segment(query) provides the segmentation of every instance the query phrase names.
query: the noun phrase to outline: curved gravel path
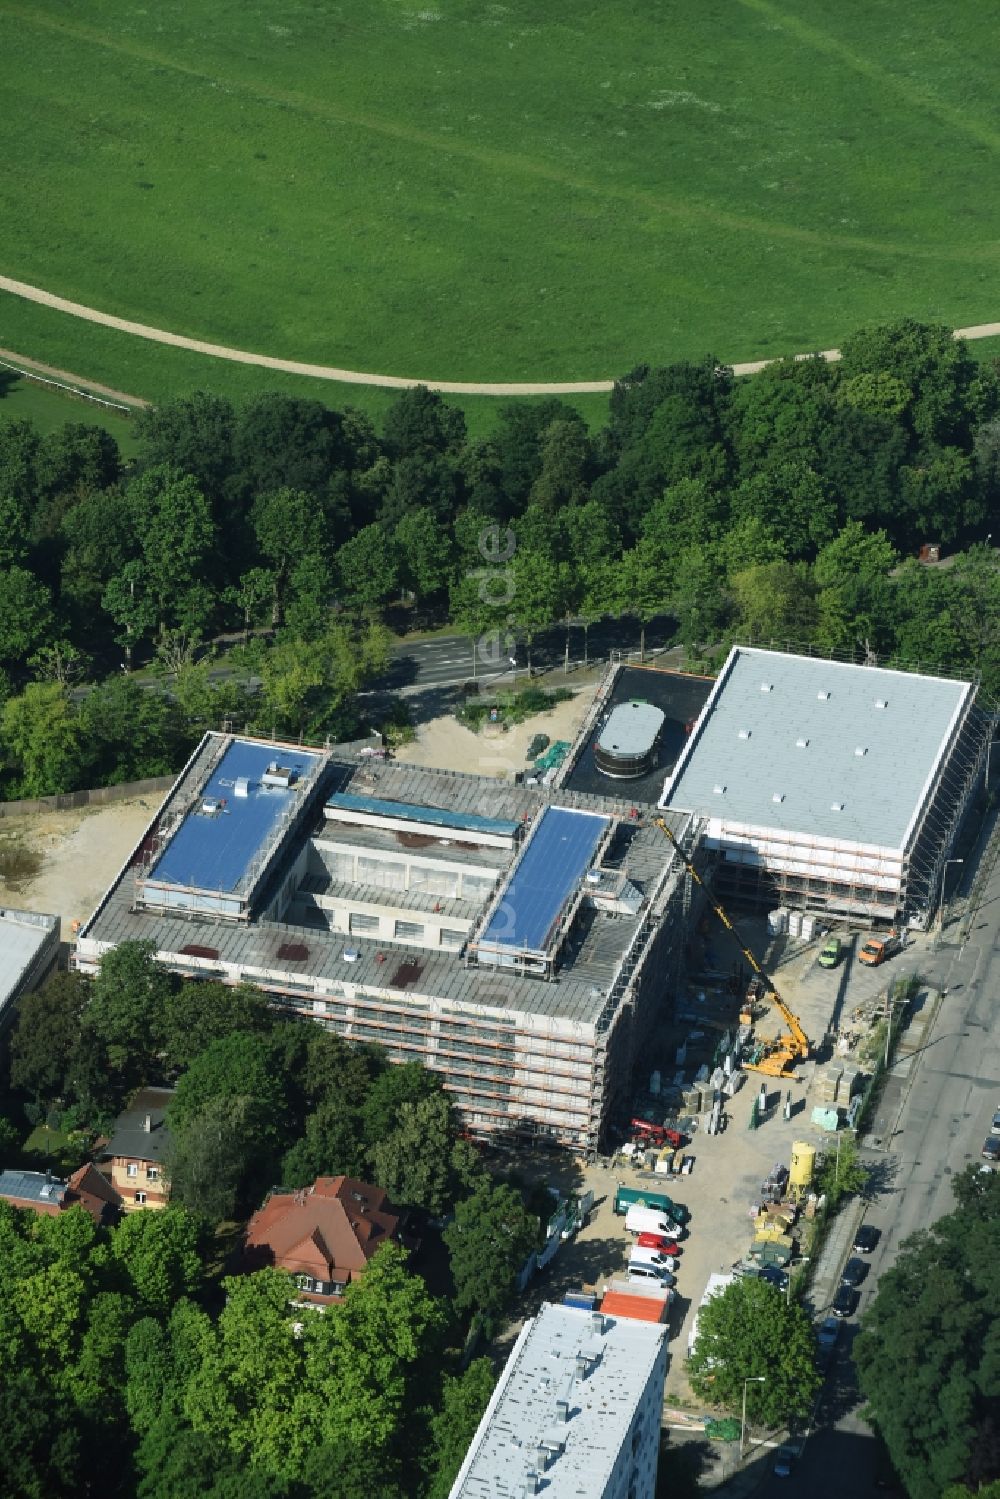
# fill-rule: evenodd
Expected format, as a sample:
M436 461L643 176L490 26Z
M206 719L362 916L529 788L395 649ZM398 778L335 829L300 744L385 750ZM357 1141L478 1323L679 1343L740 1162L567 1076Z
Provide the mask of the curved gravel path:
M419 384L445 394L501 396L564 395L611 392L613 380L569 382L515 382L511 383L438 381L353 371L279 358L201 341L126 319L70 301L45 290L0 274L0 290L64 313L154 342L172 346L234 362L312 378L351 384L407 389ZM956 330L955 337L974 339L1000 335L1000 321ZM755 374L772 360L758 360L733 365L734 375ZM839 349L820 351L826 360L840 359Z

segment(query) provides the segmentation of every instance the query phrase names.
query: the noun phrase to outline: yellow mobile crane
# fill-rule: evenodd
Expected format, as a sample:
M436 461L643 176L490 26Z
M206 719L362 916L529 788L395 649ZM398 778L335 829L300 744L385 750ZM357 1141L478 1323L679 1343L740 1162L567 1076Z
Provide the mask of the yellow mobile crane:
M684 853L678 841L664 819L658 818L655 823L672 845L691 876L703 890L716 916L736 939L742 954L763 986L765 999L773 1004L788 1027L788 1031L764 1042L765 1050L756 1063L744 1062L743 1067L775 1077L793 1078L795 1064L807 1060L810 1053L810 1044L798 1018L786 1005L752 951L743 944L732 922L694 866Z

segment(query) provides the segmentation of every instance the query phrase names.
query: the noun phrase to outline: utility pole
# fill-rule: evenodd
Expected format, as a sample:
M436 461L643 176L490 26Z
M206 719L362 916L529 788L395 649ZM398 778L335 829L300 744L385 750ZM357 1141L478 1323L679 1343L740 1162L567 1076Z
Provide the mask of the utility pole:
M766 1382L766 1378L762 1376L753 1376L744 1379L743 1384L742 1411L740 1445L740 1462L743 1462L745 1454L747 1387L750 1382Z

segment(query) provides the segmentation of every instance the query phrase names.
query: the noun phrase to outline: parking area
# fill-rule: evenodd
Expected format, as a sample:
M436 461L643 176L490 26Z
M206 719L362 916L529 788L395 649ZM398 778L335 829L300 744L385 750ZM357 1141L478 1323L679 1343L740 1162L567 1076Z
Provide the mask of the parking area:
M835 1138L810 1122L819 1091L817 1072L835 1055L849 1068L864 1028L863 1017L891 981L918 970L927 939L919 936L905 952L873 970L857 962L856 950L867 933L840 931L845 951L837 968L827 971L816 964L823 937L806 944L781 938L768 942L765 922L754 918L738 922L740 938L761 958L787 1004L798 1015L813 1046L813 1058L800 1067L795 1082L747 1074L747 1084L726 1104L727 1122L722 1134L706 1134L704 1109L687 1151L695 1160L690 1176L659 1175L620 1157L586 1166L553 1156L516 1163L520 1173L572 1191L593 1190L596 1202L586 1225L526 1291L521 1316L530 1315L541 1299L560 1300L566 1291L601 1287L624 1270L631 1241L613 1207L617 1184L664 1192L691 1210L690 1230L682 1240L675 1299L670 1318L672 1356L667 1375L666 1404L681 1408L696 1404L685 1375L688 1333L710 1274L727 1271L747 1252L751 1237L751 1204L760 1201L760 1186L776 1164L789 1165L793 1143L803 1140L821 1150L831 1148ZM690 955L695 973L649 1053L648 1065L669 1081L681 1070L689 1080L701 1056L711 1057L723 1026L733 1023L740 1002L727 983L740 956L738 943L715 924L695 937ZM751 1128L751 1112L765 1082L768 1104L757 1127ZM823 1316L828 1299L825 1276L814 1310ZM774 1031L777 1014L763 1019L760 1029ZM684 1064L676 1066L677 1048L687 1042ZM653 1102L639 1088L635 1108ZM845 1224L845 1253L854 1228ZM785 1118L785 1100L790 1097L791 1118Z

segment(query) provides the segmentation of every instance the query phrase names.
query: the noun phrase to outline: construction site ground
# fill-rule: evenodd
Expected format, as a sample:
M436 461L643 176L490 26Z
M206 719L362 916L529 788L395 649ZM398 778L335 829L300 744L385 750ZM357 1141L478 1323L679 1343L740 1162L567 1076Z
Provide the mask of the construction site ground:
M586 1225L527 1288L504 1345L543 1300L559 1301L566 1291L606 1286L612 1276L624 1274L630 1239L613 1207L617 1183L662 1191L691 1209L691 1222L681 1246L675 1301L670 1316L671 1355L665 1391L665 1423L674 1424L702 1411L684 1372L688 1335L710 1273L727 1271L747 1252L751 1238L750 1204L760 1200L760 1185L777 1162L788 1166L793 1143L804 1140L820 1150L835 1148L835 1137L810 1123L816 1097L815 1074L834 1055L830 1031L862 1037L865 1012L869 1013L891 980L918 971L928 938L918 936L905 951L875 970L857 963L856 951L867 932L837 928L846 946L838 969L824 971L815 961L824 941L769 940L764 918L738 919L739 938L760 958L814 1045L814 1057L798 1068L795 1081L768 1079L754 1072L727 1106L728 1124L720 1135L704 1133L705 1112L686 1152L695 1158L690 1176L663 1176L639 1170L623 1159L574 1164L557 1153L519 1156L508 1163L524 1180L538 1180L572 1191L594 1190L595 1206ZM699 1042L710 1056L723 1026L735 1024L740 1000L725 985L740 952L733 938L716 925L693 937L689 956L695 976L678 997L676 1018L666 1019L649 1054L648 1069L659 1068L665 1083L679 1070L673 1063L678 1044L689 1041L685 1077L691 1076ZM816 1317L824 1315L836 1286L837 1269L826 1274L826 1257L807 1300ZM749 1129L751 1108L765 1081L770 1107L756 1130ZM764 1035L777 1031L779 1019L774 1011L757 1024ZM854 1223L828 1248L845 1253ZM923 1033L924 1016L918 1012L911 1027L914 1047ZM633 1100L636 1109L653 1104L643 1091L648 1075ZM847 1070L857 1066L856 1049L840 1056ZM892 1113L895 1068L883 1113ZM792 1118L785 1120L783 1104L790 1091ZM899 1085L905 1086L904 1055Z
M82 922L89 916L129 856L163 798L161 793L154 793L99 807L36 813L0 821L0 902L9 907L60 915L63 942L72 941L72 922Z

